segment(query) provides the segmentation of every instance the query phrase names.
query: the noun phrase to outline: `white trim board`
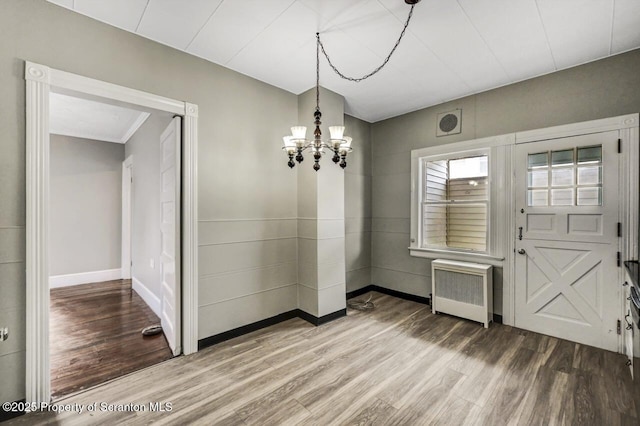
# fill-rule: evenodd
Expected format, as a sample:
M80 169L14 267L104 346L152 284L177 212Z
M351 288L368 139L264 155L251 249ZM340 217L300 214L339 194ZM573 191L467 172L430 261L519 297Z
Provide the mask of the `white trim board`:
M122 163L122 227L121 250L122 279L127 279L131 278L131 226L132 220L131 216L132 210L132 190L133 156L129 155Z
M182 221L182 346L184 355L198 351L198 270L197 255L198 251L197 186L198 105L176 100L54 69L47 66L25 61L26 99L26 244L26 377L25 384L27 401L31 403L49 403L51 399L49 362L49 217L49 185L50 175L49 152L49 108L51 91L61 93L65 92L91 96L136 106L150 108L183 116Z
M122 271L121 267L116 269L78 273L52 276L49 277L49 288L58 288L86 284L117 280L122 278Z
M595 133L599 133L614 130L637 128L640 117L639 113L607 118L575 123L525 131L515 132L515 142L516 144L546 140Z
M136 278L132 276L132 288L143 300L156 315L160 318L161 312L161 302L160 298L153 293L149 288Z

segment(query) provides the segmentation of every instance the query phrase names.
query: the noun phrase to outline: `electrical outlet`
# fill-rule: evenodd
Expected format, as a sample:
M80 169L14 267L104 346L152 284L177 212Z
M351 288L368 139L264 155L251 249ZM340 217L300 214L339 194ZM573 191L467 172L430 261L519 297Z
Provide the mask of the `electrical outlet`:
M156 259L152 258L150 260L150 268L153 269L155 268L155 260Z
M4 341L8 339L9 335L9 330L7 327L4 327L0 328L0 341Z

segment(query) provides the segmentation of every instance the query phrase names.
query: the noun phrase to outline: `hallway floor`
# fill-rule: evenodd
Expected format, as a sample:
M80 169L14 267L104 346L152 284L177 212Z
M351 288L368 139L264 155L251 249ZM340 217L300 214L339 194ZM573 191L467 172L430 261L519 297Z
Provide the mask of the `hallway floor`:
M112 379L172 358L172 354L163 335L143 337L140 330L147 326L160 323L159 319L136 292L132 290L131 280L117 280L113 281L52 289L50 293L50 363L52 395L54 400L66 395L88 388Z

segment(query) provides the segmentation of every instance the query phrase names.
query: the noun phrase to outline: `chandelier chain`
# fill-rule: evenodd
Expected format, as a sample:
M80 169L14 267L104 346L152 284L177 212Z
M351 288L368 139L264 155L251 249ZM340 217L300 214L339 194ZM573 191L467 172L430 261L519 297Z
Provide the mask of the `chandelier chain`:
M330 59L321 40L319 33L316 33L317 41L317 47L319 46L323 54L324 55L333 71L343 79L354 82L360 82L378 73L388 62L400 43L405 34L407 28L410 22L415 4L412 3L408 16L401 33L393 48L385 59L382 64L367 74L361 77L349 77L340 72ZM319 55L317 51L317 79L319 82Z
M319 49L320 43L318 43L316 45L316 110L319 110L319 88L320 68L320 60ZM318 42L319 42L319 33L316 33L317 38Z

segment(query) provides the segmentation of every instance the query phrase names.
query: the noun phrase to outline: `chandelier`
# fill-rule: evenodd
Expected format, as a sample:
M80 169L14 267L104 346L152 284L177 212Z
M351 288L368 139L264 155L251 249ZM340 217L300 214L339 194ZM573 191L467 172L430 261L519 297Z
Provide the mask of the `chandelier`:
M325 57L329 65L337 75L346 80L354 82L359 82L372 76L381 70L388 62L403 38L412 16L414 6L421 0L405 0L405 3L411 6L408 16L401 33L393 48L380 66L361 77L356 78L347 76L340 72L331 61L320 38L320 33L316 32L316 107L313 114L315 129L313 133L313 139L306 139L306 126L291 126L291 135L283 137L283 149L288 157L288 166L292 169L295 165L294 158L299 164L304 160L303 151L310 150L314 159L313 169L317 172L320 168L320 161L326 150L333 152L332 161L337 164L343 169L347 166L346 158L348 153L352 152L351 144L352 138L344 134L345 126L329 126L330 140L323 140L320 127L322 114L319 107L320 101L319 81L320 73L320 51Z

